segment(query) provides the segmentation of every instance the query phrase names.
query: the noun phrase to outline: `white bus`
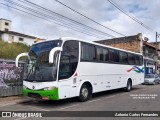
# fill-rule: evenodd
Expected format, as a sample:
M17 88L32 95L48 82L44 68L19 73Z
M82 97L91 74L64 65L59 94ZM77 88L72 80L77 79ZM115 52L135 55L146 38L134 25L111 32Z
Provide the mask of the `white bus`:
M29 53L23 53L17 56L16 61L16 66L18 66L18 61L20 57L24 56L28 57L25 64L24 69L23 94L26 96L44 99L45 100L56 100L74 97L78 97L80 101L86 101L91 97L93 93L109 90L121 88L125 88L127 92L130 91L133 85L140 84L144 82L144 73L143 56L140 54L119 49L96 43L79 40L72 38L60 38L60 39L41 42L34 44L30 49Z

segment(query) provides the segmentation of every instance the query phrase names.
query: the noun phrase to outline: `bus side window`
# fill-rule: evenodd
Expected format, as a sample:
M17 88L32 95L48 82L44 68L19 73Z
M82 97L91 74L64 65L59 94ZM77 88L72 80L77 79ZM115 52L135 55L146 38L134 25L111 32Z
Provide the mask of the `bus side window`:
M87 44L83 44L82 42L82 45L81 50L82 48L81 53L81 59L84 60L89 60L88 45Z
M115 54L114 50L110 49L109 52L109 58L110 62L114 62L115 60Z
M84 61L91 61L91 62L96 60L96 51L95 46L89 45L91 44L82 43L81 52L81 60Z
M119 51L115 50L115 62L119 62Z
M135 61L136 65L140 65L140 63L139 56L135 56Z
M97 48L97 60L99 61L103 61L103 49L101 48Z
M109 54L108 49L103 49L103 61L109 61Z
M143 65L143 57L141 56L139 56L139 62L140 64L138 65Z
M70 76L70 56L64 55L61 56L60 65L59 69L60 68L59 74L59 78L62 79L67 77Z
M120 51L119 54L119 59L120 63L128 64L127 55L127 53Z
M90 44L89 49L89 60L91 61L95 61L96 59L96 51L95 46L91 46Z
M128 60L129 64L134 65L135 65L135 55L134 54L130 54L129 52L128 56Z

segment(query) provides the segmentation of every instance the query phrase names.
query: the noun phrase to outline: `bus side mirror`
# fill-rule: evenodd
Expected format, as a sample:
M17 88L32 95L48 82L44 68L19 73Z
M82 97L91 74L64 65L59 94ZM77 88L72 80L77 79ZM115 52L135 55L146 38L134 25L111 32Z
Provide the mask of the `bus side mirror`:
M49 54L49 63L54 63L54 56L55 52L60 51L61 53L62 49L61 47L56 47L52 49Z
M18 66L19 58L24 57L22 56L27 56L29 59L30 61L30 58L28 54L29 53L22 53L17 56L15 62L17 68Z

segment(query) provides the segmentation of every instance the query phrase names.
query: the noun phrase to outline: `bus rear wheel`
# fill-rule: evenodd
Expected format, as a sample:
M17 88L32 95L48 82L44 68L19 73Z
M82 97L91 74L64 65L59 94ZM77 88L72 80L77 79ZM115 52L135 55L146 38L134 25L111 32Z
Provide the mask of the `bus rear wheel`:
M90 87L85 84L83 84L80 90L80 93L78 98L80 102L84 102L90 99L92 94Z
M131 91L132 87L132 83L131 80L128 80L127 85L125 89L126 93L127 92Z

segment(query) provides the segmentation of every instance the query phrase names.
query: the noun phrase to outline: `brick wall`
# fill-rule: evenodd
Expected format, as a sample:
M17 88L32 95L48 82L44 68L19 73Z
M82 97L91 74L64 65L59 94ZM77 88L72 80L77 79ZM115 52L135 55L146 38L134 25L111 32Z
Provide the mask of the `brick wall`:
M142 48L141 47L142 38L142 34L139 34L137 35L124 37L111 39L96 41L95 42L102 44L103 44L114 47L127 50L130 51L140 53Z

